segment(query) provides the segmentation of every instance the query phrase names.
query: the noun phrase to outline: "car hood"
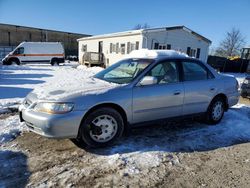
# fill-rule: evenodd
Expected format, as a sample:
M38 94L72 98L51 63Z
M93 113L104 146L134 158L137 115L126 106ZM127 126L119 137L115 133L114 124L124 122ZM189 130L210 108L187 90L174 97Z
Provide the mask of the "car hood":
M38 100L50 100L57 101L61 99L70 97L71 96L82 96L90 94L96 94L96 95L107 92L108 90L116 88L122 86L119 84L117 84L104 81L96 78L91 77L85 79L80 82L79 81L73 82L69 82L61 84L56 83L52 85L51 84L43 85L39 87L34 89L30 95L30 96L34 96Z

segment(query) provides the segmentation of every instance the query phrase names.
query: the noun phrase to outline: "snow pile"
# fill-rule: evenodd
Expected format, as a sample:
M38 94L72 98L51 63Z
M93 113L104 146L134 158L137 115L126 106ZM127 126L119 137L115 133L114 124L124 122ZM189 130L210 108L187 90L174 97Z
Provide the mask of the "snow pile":
M5 142L6 142L10 141L14 139L18 136L19 136L22 131L27 130L27 129L23 123L20 123L19 118L18 116L11 116L5 119L0 119L0 145Z

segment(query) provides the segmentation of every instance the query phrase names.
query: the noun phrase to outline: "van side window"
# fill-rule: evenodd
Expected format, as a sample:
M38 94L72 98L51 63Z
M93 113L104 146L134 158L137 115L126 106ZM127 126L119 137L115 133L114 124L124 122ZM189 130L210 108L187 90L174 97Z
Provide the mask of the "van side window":
M23 54L24 54L24 47L19 47L21 48L17 48L14 52L14 55Z

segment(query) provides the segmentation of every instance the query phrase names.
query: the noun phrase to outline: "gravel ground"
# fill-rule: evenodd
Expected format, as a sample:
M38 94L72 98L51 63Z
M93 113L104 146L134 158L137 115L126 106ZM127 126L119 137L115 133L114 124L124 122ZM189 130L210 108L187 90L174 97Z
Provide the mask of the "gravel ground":
M21 186L34 187L125 187L250 187L250 144L248 143L235 145L206 151L194 152L166 152L158 153L156 158L154 154L146 156L146 158L139 159L132 155L128 158L122 157L118 154L113 156L105 155L106 151L95 151L86 151L77 147L69 140L49 140L36 135L32 133L25 133L9 144L5 145L5 148L13 148L18 151L10 151L7 156L12 162L2 168L9 168L3 175L6 181L2 179L3 183L9 187ZM133 164L130 160L138 162L134 169Z
M250 107L234 108L227 112L220 125L214 126L209 126L195 122L173 123L168 126L162 125L157 125L133 129L130 135L122 138L115 146L102 149L90 150L85 150L78 147L70 140L66 139L61 140L49 139L40 136L31 132L26 131L16 134L10 134L8 141L0 143L0 187L250 187L250 127ZM18 116L14 114L1 116L0 123L5 121L11 123L17 123ZM247 105L249 101L241 99ZM242 121L236 118L246 118Z

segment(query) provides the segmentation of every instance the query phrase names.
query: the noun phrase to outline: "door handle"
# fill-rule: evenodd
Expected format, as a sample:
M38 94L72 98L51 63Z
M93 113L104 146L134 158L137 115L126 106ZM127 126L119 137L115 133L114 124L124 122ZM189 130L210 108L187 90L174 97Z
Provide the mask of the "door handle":
M181 91L176 91L175 90L174 95L180 95L181 93Z

